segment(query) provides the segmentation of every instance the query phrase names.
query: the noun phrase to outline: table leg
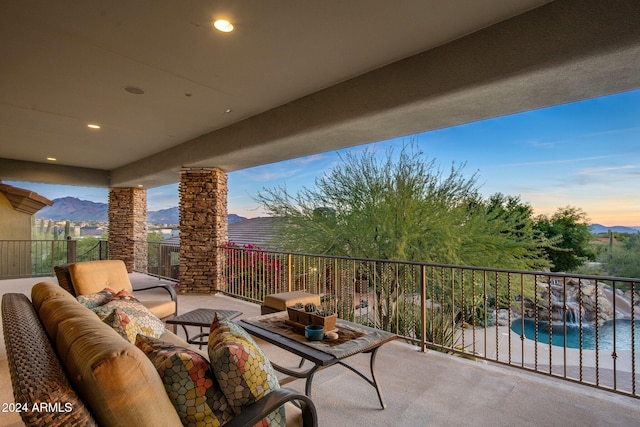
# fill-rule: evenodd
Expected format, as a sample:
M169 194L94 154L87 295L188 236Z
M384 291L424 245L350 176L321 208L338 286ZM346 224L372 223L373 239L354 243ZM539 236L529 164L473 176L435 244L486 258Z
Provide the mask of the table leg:
M183 324L181 325L185 333L185 341L189 342L189 337L187 329L185 325Z
M371 379L367 378L364 374L348 364L342 361L338 362L338 364L342 365L356 374L366 381L370 385L375 388L381 405L382 409L386 409L386 404L384 401L377 379L375 372L375 361L377 352L380 347L377 347L373 349L363 353L370 353L370 363Z
M371 352L370 366L371 376L373 381L373 385L376 389L381 406L384 410L387 407L383 399L382 393L379 386L375 372L375 361L377 353L378 347Z

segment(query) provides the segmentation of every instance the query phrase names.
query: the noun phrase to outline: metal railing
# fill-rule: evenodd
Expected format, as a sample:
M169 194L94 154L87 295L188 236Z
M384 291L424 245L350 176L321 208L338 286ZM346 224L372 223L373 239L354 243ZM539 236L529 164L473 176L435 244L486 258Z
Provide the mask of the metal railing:
M53 266L73 262L103 259L107 259L107 241L99 240L93 247L78 254L77 240L0 240L0 279L50 276L54 275Z
M322 295L323 308L336 311L341 318L393 332L424 350L428 348L473 359L482 359L638 398L638 365L640 356L640 279L507 270L499 269L263 251L256 248L226 246L217 248L217 257L222 263L222 280L216 287L226 294L260 304L267 294L303 290ZM76 260L107 259L106 242L102 241L87 253L76 256L73 241L0 241L0 278L10 278L52 275L53 266ZM145 243L147 252L147 274L178 280L179 244Z
M146 274L177 281L179 278L179 254L180 250L179 243L149 242L144 242L147 246L147 269Z
M631 396L638 398L638 356L640 352L639 279L577 275L545 272L533 272L422 263L364 259L275 252L233 247L221 247L218 254L224 263L223 283L227 294L258 303L268 294L300 290L322 295L324 308L337 311L341 318L393 332L424 350L428 348L474 359L483 359Z

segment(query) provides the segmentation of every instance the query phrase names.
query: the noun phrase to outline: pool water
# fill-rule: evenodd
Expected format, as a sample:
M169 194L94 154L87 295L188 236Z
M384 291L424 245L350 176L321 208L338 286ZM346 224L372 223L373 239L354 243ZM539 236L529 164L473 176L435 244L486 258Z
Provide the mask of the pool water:
M632 325L630 320L617 319L615 322L615 337L617 350L627 350L631 349L632 343L631 335ZM598 346L600 350L608 350L613 349L614 325L614 321L609 321L598 327ZM535 340L535 321L532 319L518 319L512 322L511 330L521 336L524 322L524 335L526 339ZM582 332L582 349L596 349L596 329L594 325L583 325ZM576 325L567 324L566 329L566 346L569 348L580 348L580 328ZM558 328L554 327L551 334L552 345L557 346L565 346L565 341L563 327ZM538 322L538 342L542 343L549 344L549 328L547 322ZM640 351L640 321L635 320L635 349Z

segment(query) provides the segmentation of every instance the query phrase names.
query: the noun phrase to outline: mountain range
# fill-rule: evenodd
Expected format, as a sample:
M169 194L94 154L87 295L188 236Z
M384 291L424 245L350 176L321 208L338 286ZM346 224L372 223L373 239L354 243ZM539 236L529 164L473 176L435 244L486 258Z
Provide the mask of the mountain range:
M597 234L606 233L609 231L620 233L624 233L635 234L640 232L638 227L614 226L604 226L600 224L592 224L589 228L592 234Z
M108 221L108 204L83 200L73 197L65 197L61 198L53 199L53 205L45 207L36 213L36 219L66 220L73 221L100 222L104 222ZM147 212L148 222L155 224L179 224L179 211L177 206L171 208ZM247 218L234 214L228 214L228 221L229 224L243 220Z
M46 206L36 213L36 219L45 218L43 219L97 222L106 222L108 219L108 204L83 200L73 197L54 198L52 206ZM173 207L156 211L148 211L148 222L155 224L179 224L179 212L178 207ZM629 233L634 234L640 232L639 227L613 226L606 226L599 224L592 224L589 228L592 234L607 233L609 230L620 233ZM243 220L248 218L229 213L228 218L229 224Z

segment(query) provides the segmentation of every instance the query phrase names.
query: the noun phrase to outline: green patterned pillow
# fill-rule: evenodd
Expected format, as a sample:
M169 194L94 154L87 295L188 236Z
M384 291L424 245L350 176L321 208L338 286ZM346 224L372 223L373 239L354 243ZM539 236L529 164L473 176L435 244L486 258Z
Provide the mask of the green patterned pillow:
M197 352L173 344L139 334L135 343L147 356L155 366L162 380L168 395L181 419L184 426L200 426L213 427L222 425L235 416L224 395L215 380L211 371L209 362Z
M108 316L115 309L122 311L131 319L135 319L140 329L141 334L157 338L166 332L165 324L138 301L124 300L113 300L101 306L92 308L93 311L102 319Z
M219 320L216 315L212 324L208 344L208 351L212 369L229 404L236 414L241 413L242 409L258 400L270 392L280 387L275 371L266 356L251 337L243 329L226 319ZM284 406L281 407L267 416L262 422L263 426L286 426Z
M102 319L104 323L108 324L110 326L124 338L133 344L135 344L137 335L143 332L135 319L131 319L127 314L118 309L114 309L109 315Z
M81 304L90 309L103 305L107 303L113 299L116 294L116 291L110 288L105 288L101 291L89 294L83 295L78 296L77 299Z

